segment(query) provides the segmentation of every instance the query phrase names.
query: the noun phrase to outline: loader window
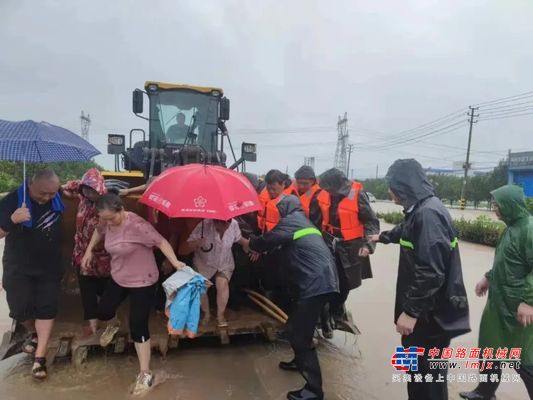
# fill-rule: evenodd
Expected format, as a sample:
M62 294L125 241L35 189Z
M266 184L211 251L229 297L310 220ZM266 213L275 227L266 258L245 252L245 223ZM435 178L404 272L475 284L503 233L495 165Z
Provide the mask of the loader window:
M203 94L191 91L175 91L167 90L150 95L150 134L151 146L162 147L166 144L198 144L211 152L213 146L214 134L216 132L218 99L207 94Z

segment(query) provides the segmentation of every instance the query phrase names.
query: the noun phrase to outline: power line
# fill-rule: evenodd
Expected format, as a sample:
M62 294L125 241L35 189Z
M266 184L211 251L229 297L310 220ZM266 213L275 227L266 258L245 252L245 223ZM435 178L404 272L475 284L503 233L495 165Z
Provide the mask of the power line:
M423 124L416 127L401 131L391 135L387 135L383 136L381 141L402 140L411 138L429 130L442 126L451 121L456 120L467 110L463 108L437 119ZM322 126L316 127L286 128L274 128L270 129L266 128L244 128L232 129L230 133L241 135L285 134L290 133L314 133L332 131L332 127Z
M464 126L466 121L460 121L442 128L437 129L405 140L400 140L398 139L381 146L378 144L362 145L366 149L371 149L377 147L391 148L392 147L401 146L409 144L413 144L418 142L425 138L439 134L441 135L449 133L457 130L461 127Z
M447 115L443 117L429 123L423 124L417 127L399 132L395 134L391 135L384 135L381 139L374 143L376 145L386 142L390 144L392 140L394 142L400 142L408 139L417 138L422 136L426 133L433 131L437 128L439 128L444 125L453 121L457 121L463 114L464 110L463 109L459 112L455 112ZM452 124L442 128L444 129L448 127L454 125ZM460 122L465 122L465 120Z
M484 108L486 107L480 107L479 110L484 112L487 111L493 111L504 110L512 107L523 106L528 106L532 104L533 104L533 101L529 101L525 102L515 103L503 106L490 107Z
M416 158L432 160L437 161L442 161L449 162L451 158L455 158L455 156L451 157L437 157L426 155L421 154L419 153L417 154L396 149L382 149L378 148L376 149L370 150L370 152L385 153L387 153L394 152L398 157L403 156L415 157Z
M458 150L462 152L464 152L468 149L462 147L443 144L432 143L421 141L420 144L424 146L430 146L436 148L446 148L454 150ZM497 150L489 151L483 151L479 150L477 151L471 150L471 153L479 155L486 155L484 156L493 155L497 155L506 154L508 153L508 149L501 149L503 150L495 151Z
M337 141L321 141L319 142L312 142L290 143L273 143L257 144L263 147L276 147L274 148L281 147L299 147L316 146L320 145L333 144L337 143Z
M266 128L242 128L232 129L231 132L232 134L245 135L253 135L276 134L297 133L301 133L324 132L333 131L333 128L331 126L327 127L321 126L316 127L312 127L290 128L274 128L270 129Z
M454 150L459 150L465 153L466 148L444 144L427 142L422 140L418 142L421 146L426 146L440 148L448 148ZM498 151L494 150L486 151L472 151L472 153L482 155L507 154L509 149L504 149ZM359 128L373 133L377 133L379 135L373 135L379 138L384 138L383 133L378 131L363 128ZM362 146L372 144L372 142L360 142L354 144L357 146L361 145ZM357 134L367 137L371 137L369 135L359 132Z
M507 114L519 112L529 111L533 109L533 104L532 106L524 107L518 107L506 110L498 110L486 112L484 111L480 111L480 115L489 115Z
M529 91L523 93L512 96L505 97L475 104L473 106L478 108L489 104L497 104L509 102L518 100L522 100L524 98L528 98L533 97L533 91Z
M503 119L518 117L522 116L533 115L533 112L529 113L526 113L512 114L500 116L494 116L487 118L480 118L480 122L481 121L498 120Z

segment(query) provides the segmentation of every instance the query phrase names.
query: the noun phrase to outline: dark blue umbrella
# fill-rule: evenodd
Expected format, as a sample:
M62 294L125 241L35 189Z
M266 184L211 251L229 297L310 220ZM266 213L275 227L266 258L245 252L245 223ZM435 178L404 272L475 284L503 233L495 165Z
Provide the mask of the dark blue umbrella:
M0 120L0 160L19 161L24 161L32 163L45 163L65 161L87 161L100 153L93 145L74 133L66 129L44 122L37 123L31 120L15 122L10 121Z
M0 120L0 160L15 161L20 161L24 163L24 182L26 179L25 166L26 162L35 163L45 163L67 161L88 161L93 157L101 153L94 146L74 133L66 129L44 122L37 123L31 120L14 122L12 121Z

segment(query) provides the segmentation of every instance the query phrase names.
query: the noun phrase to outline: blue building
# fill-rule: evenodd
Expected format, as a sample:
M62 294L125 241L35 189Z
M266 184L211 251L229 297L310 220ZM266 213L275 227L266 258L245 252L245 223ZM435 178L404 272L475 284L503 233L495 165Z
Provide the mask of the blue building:
M516 184L522 186L527 197L533 197L533 151L528 152L509 153L509 161L508 184Z

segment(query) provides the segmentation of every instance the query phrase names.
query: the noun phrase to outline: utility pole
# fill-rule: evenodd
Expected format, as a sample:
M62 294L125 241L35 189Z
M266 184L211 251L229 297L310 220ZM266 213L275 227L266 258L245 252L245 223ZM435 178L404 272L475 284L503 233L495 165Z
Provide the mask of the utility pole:
M89 141L89 130L91 123L90 115L89 114L85 115L83 111L81 111L80 119L81 125L81 135L84 140Z
M467 151L466 157L466 161L464 165L464 177L461 194L460 207L462 209L464 209L466 205L466 188L468 175L468 171L470 167L470 158L471 144L472 136L473 124L478 121L474 121L474 118L480 116L473 113L479 108L475 107L469 106L470 111L469 116L469 133Z
M507 165L507 183L509 184L513 184L514 178L513 173L511 170L511 158L512 150L510 149L508 150Z
M348 155L348 159L347 164L346 173L348 176L349 178L350 163L351 157L352 151L353 153L354 146L353 144L349 144L347 148Z
M379 164L377 164L376 167L376 179L378 179L379 171Z

